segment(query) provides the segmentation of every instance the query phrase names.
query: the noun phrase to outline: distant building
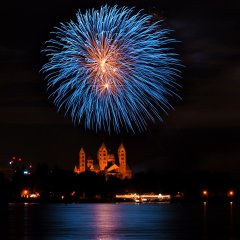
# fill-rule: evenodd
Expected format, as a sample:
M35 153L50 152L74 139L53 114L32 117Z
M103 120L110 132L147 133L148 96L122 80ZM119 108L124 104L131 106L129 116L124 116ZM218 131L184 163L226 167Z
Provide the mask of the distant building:
M98 173L103 173L107 176L115 176L122 179L127 178L131 178L132 176L132 171L127 164L126 155L126 150L123 144L121 143L118 149L118 161L117 163L114 154L110 154L107 149L104 143L103 143L98 150L97 155L97 163L95 163L91 156L86 157L86 153L83 148L80 149L79 156L79 165L74 167L74 172L78 174L79 174L86 171L92 171Z

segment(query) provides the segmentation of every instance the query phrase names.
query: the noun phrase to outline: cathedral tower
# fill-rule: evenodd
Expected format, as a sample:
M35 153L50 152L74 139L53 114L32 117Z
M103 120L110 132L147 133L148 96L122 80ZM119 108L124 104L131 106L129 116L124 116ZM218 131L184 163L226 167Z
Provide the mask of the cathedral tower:
M104 143L103 143L99 149L98 152L97 156L99 164L100 171L103 171L108 164L108 152L106 147Z
M126 151L124 145L121 143L118 149L118 155L119 163L120 171L122 175L123 178L125 178L126 174L127 167L126 158Z
M83 148L81 148L79 154L79 170L80 174L81 172L85 172L86 170L86 154Z

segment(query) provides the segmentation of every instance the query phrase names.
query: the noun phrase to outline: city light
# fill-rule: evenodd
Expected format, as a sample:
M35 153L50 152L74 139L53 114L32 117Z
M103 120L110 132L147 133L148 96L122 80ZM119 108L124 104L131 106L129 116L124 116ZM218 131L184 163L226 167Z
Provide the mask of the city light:
M26 170L22 172L24 173L22 174L26 175L30 175L29 171Z
M40 198L40 194L37 192L33 192L27 189L23 189L21 193L21 198L25 198L36 199Z
M233 197L234 196L234 192L235 191L231 190L227 192L229 193L227 194L229 197Z
M23 191L22 189L21 197L24 198L28 198L29 196L29 190L25 189Z
M9 164L11 167L12 171L16 173L19 172L17 173L22 173L24 175L31 175L33 170L33 166L30 161L29 161L25 159L20 156L12 156L10 162L9 160Z
M38 193L32 193L31 195L30 193L30 198L40 198L40 194Z
M171 200L171 195L167 195L157 194L152 193L150 194L144 194L130 193L128 194L118 194L114 197L117 199L126 200L130 200L134 201L138 203L143 202L166 202Z
M208 191L207 190L203 190L202 192L202 196L207 197L208 195Z

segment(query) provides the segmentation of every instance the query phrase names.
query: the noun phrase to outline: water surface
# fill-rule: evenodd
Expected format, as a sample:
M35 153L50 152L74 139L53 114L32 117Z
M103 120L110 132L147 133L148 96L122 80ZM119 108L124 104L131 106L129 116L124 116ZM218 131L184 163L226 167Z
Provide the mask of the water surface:
M170 240L196 240L200 239L223 240L240 240L240 208L234 204L212 205L203 203L195 205L150 204L65 204L51 204L47 205L33 204L9 204L0 208L0 224L1 228L0 237L1 240L10 239L23 240L49 240L102 239L134 239L139 240L143 239Z

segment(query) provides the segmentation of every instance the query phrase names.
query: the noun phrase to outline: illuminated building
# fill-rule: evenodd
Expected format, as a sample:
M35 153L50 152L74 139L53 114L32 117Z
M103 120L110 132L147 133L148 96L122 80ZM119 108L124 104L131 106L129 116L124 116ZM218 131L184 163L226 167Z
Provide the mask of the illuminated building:
M33 192L27 189L23 189L21 193L21 198L27 198L36 199L40 198L40 194L37 192Z
M86 170L86 156L85 152L83 148L81 148L79 154L79 166L77 169L75 166L74 172L78 173L78 174L82 172L85 172Z
M86 153L83 148L80 149L79 156L79 165L74 167L74 172L78 174L79 174L86 171L90 171L98 173L103 173L107 176L105 177L111 176L115 176L119 178L131 178L132 176L132 171L127 164L126 154L126 150L122 142L118 148L118 163L116 163L115 155L108 152L106 145L103 143L98 150L97 155L97 163L95 163L93 159L89 156L86 159Z

